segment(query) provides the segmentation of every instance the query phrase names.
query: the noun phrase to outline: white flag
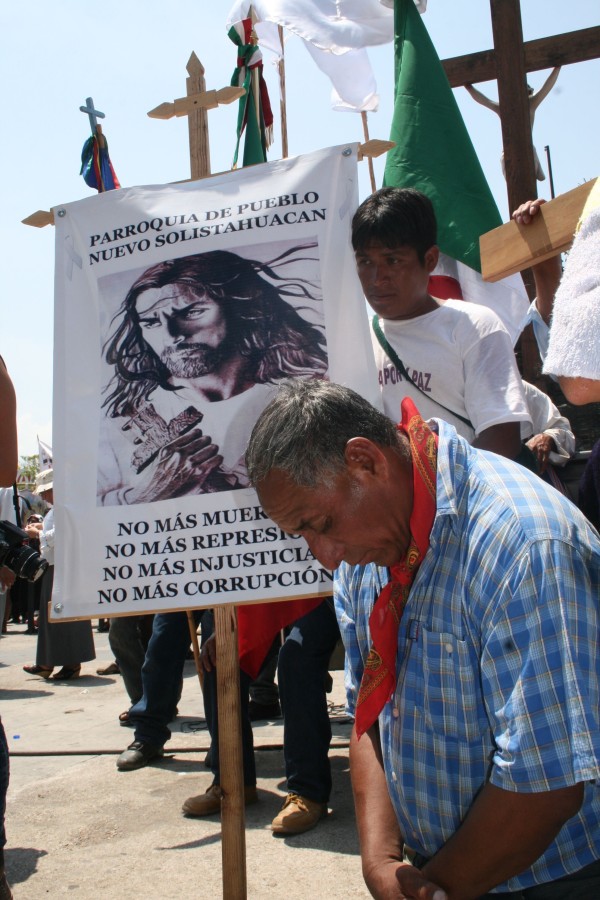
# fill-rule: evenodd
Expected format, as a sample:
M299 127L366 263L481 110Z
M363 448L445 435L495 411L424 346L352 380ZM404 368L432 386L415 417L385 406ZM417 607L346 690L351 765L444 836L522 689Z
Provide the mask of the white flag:
M252 6L258 20L256 30L261 45L280 54L279 39L274 26L280 25L304 40L306 48L317 65L332 82L332 108L337 111L377 111L379 103L375 78L365 47L391 42L393 38L393 0L253 0ZM228 16L227 27L248 16L248 0L236 0ZM419 12L425 12L427 0L414 0Z
M50 469L53 465L52 448L38 438L39 468L40 472Z

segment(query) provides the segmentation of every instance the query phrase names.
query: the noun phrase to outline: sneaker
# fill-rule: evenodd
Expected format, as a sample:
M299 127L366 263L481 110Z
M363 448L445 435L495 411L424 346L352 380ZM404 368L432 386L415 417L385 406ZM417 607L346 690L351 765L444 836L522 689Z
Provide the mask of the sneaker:
M268 704L259 703L250 699L248 708L250 721L269 720L280 718L282 714L279 700Z
M126 750L121 753L117 760L117 768L120 770L133 770L141 768L149 764L153 759L161 757L165 754L162 747L139 741L135 741L130 744Z
M182 809L184 815L195 817L207 816L221 811L221 805L222 791L220 785L213 783L204 794L188 798L183 804ZM258 796L256 786L244 786L244 800L245 806L252 805L258 801Z
M312 801L296 793L290 792L287 796L279 813L272 822L271 829L274 834L300 834L315 827L319 820L327 815L327 804Z

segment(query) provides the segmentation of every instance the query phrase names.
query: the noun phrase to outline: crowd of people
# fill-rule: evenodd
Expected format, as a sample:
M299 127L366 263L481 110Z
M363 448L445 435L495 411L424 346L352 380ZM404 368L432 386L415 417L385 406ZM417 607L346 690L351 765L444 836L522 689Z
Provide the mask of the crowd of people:
M600 657L599 627L600 546L592 496L600 480L597 447L583 485L582 513L564 495L559 471L575 453L576 441L569 423L544 392L522 381L508 333L493 311L462 300L437 301L428 288L438 257L436 218L430 200L418 191L384 187L363 202L353 217L351 238L360 282L373 314L372 339L384 413L352 391L314 376L283 382L256 421L242 465L266 513L283 531L304 536L315 559L335 573L335 592L287 627L273 645L256 680L240 669L240 703L245 804L257 802L252 723L264 710L282 716L286 797L270 828L276 834L299 834L326 818L333 781L328 757L331 735L326 696L330 656L341 634L345 648L348 710L354 721L350 751L351 772L365 881L374 897L437 899L499 897L551 900L600 896ZM108 639L130 703L119 721L134 730L134 739L116 760L120 772L132 772L162 757L181 694L184 663L190 648L189 618L184 611L111 619ZM599 263L595 220L582 226L562 282L557 258L533 268L538 294L529 312L548 374L555 374L573 403L600 399L600 374L582 350L583 370L572 365L576 352L553 334L566 318L565 302L597 290ZM50 471L40 474L37 490L49 509L42 522L31 516L24 529L48 564L40 579L37 655L27 674L58 680L74 678L95 655L90 622L48 622L54 559L53 485ZM218 661L212 610L194 611L194 625L201 628L204 708L211 741L207 762L213 776L209 789L184 801L183 814L194 817L220 813L221 801L216 676ZM1 474L7 490L16 475L16 437L3 428ZM536 217L542 201L527 201L513 215L524 226ZM3 412L14 419L14 394L2 365ZM591 283L580 256L593 243L595 285ZM1 731L3 795L8 781L7 743ZM0 898L12 896L1 867ZM0 568L4 589L15 577ZM194 289L186 287L186 303L194 302ZM585 339L600 347L597 331Z

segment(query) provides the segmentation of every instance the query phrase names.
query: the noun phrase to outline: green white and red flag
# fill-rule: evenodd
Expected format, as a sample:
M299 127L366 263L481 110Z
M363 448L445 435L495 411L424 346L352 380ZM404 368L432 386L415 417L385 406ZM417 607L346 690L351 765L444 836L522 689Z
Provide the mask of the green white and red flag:
M440 60L413 0L395 0L395 103L390 138L397 145L388 153L384 179L386 185L415 188L426 194L433 202L438 223L438 241L441 252L440 265L434 274L430 290L433 295L445 299L452 297L479 303L491 307L503 321L514 341L520 332L529 301L519 275L493 284L484 283L480 274L479 236L503 223Z
M237 168L240 142L245 130L245 139L242 165L246 166L266 161L268 149L272 142L273 132L273 118L266 83L263 76L263 58L254 33L251 18L246 18L233 24L228 31L228 36L238 47L237 62L231 81L231 85L245 88L245 94L240 98L237 125L237 139L232 168Z

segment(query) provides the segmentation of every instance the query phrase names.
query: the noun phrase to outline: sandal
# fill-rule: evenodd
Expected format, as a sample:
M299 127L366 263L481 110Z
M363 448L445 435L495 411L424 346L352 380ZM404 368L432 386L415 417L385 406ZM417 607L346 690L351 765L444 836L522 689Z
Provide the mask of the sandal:
M121 726L128 727L132 727L132 723L130 721L130 717L129 710L127 710L118 715L120 716L118 718Z
M33 675L37 675L45 679L49 679L52 675L53 667L47 667L36 665L24 665L23 670L28 674Z
M81 671L81 665L74 667L62 667L60 671L52 676L52 680L69 680L75 678L79 676Z

